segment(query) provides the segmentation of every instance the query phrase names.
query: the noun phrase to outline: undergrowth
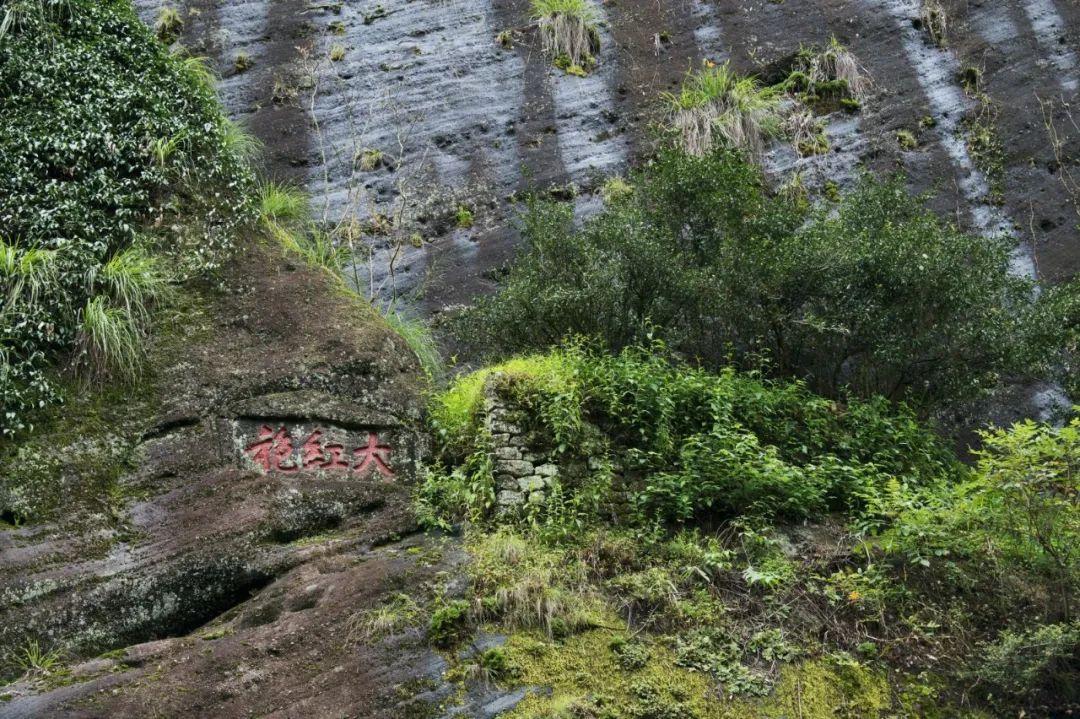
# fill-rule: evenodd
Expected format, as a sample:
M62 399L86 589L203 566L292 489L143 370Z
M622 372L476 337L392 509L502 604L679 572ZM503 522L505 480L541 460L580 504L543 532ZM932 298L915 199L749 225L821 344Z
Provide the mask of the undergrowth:
M0 430L5 436L31 429L37 411L61 400L61 370L70 368L87 379L130 378L139 368L150 310L166 296L169 283L217 270L229 255L236 232L251 216L251 177L245 162L252 148L247 136L223 116L206 67L196 60L169 53L126 3L79 0L13 0L5 6L0 35L0 167L0 249L5 263L0 276L4 320L0 328Z

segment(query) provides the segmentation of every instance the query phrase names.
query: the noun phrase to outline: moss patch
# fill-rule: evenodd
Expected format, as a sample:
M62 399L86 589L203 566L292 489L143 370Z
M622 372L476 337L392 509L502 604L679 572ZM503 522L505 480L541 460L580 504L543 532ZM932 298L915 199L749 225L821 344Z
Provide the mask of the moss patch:
M647 644L647 661L628 664L622 660L619 650L622 634L616 630L595 628L555 643L535 634L513 634L506 643L508 658L519 668L521 685L551 688L549 692L532 692L508 717L515 719L549 719L553 717L601 716L613 719L655 717L666 719L734 719L768 717L802 717L806 719L842 717L871 717L887 715L893 705L893 694L885 673L851 662L841 662L825 658L813 659L784 668L771 695L758 699L723 700L723 690L703 674L676 666L673 652L661 643L638 639L638 643Z

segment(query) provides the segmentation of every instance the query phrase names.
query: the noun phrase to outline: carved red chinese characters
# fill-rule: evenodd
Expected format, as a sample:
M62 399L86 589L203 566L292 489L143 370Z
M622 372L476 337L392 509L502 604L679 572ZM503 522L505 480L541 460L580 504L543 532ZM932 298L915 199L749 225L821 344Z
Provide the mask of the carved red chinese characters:
M368 432L366 443L352 450L350 457L344 444L333 442L325 443L323 429L313 430L299 447L299 455L294 457L295 449L294 438L286 426L280 426L277 430L268 425L261 425L255 441L245 447L244 454L255 464L267 472L293 473L301 469L345 472L362 475L376 472L387 478L393 478L394 474L390 466L391 446L380 443L376 432Z

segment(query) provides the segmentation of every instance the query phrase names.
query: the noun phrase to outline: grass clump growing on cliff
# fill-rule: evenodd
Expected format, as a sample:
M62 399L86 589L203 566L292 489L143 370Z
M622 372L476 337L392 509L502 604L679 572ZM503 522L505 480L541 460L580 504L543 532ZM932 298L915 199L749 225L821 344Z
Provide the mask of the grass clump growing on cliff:
M947 45L949 17L944 7L939 0L922 0L920 11L920 22L933 42L940 47Z
M532 17L538 22L543 51L568 73L585 74L595 63L595 57L600 48L600 40L596 25L599 15L588 0L531 0Z
M791 73L780 86L785 90L794 93L805 103L812 106L822 106L826 109L841 108L855 111L866 98L872 84L869 74L850 50L833 38L824 48L802 47L796 57Z
M686 78L679 93L664 96L668 107L668 123L675 133L677 144L686 152L696 157L708 155L722 145L744 151L755 158L762 153L765 138L774 135L779 131L780 121L777 111L779 96L773 89L763 87L753 78L739 76L727 63L716 67L704 66Z

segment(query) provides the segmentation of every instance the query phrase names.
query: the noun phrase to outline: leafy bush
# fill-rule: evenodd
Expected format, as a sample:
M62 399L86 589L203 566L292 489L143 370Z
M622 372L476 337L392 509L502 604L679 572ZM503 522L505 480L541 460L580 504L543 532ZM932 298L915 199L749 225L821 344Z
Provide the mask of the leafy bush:
M887 552L907 558L912 565L926 567L931 572L946 572L955 588L995 598L994 604L987 603L983 613L992 608L1000 619L1015 617L1017 607L1033 607L1036 613L1055 619L1069 619L1076 615L1075 598L1080 585L1080 420L1075 419L1062 429L1027 421L1006 430L985 431L975 470L964 483L933 486L913 495L900 492L886 501L897 508L892 528L883 535L883 546ZM987 615L983 619L992 623L995 617Z
M469 608L468 603L459 599L446 602L436 608L429 619L428 630L428 639L437 646L451 647L463 639L467 634L470 628L469 621Z
M0 221L5 262L0 293L5 297L0 332L0 401L3 435L27 428L32 410L59 399L49 365L76 352L76 363L99 372L131 370L138 357L148 305L162 296L167 277L157 256L164 256L178 278L217 268L229 250L236 227L247 219L250 178L244 160L243 136L223 116L203 65L171 56L138 19L128 2L80 0L12 0L6 5L0 54Z
M985 643L980 647L971 669L971 677L991 688L991 695L995 691L1014 701L1051 700L1062 703L1080 701L1080 687L1075 680L1080 673L1080 623L1069 624L1049 624L1018 632L1006 630L993 642Z
M516 375L494 375L510 386L543 435L552 437L556 451L583 454L611 452L624 459L628 470L642 477L624 488L639 521L684 522L701 516L776 515L804 518L830 509L863 507L894 481L914 485L961 471L948 450L903 407L897 408L880 399L840 404L814 395L799 383L773 383L728 369L716 375L672 361L662 343L646 349L627 348L616 357L575 347L544 356L519 359L502 367L518 369ZM420 492L427 506L456 517L484 515L493 499L492 462L479 418L485 380L493 376L491 369L461 378L433 401L433 419L442 439L443 459L453 471L433 473ZM585 484L562 489L585 492Z
M614 351L658 335L679 351L714 367L733 361L745 368L759 366L762 357L775 375L804 379L811 390L835 398L849 390L863 397L880 395L925 406L995 387L1001 377L1040 369L1062 338L1054 305L1036 297L1031 281L1009 275L1009 243L965 234L935 216L906 191L899 177L884 182L866 177L832 214L828 209L810 210L787 194L770 196L755 169L730 151L700 159L669 151L636 176L633 196L612 204L578 230L569 207L533 201L524 219L525 248L497 294L457 318L459 338L493 355L546 348L573 334L598 337Z

